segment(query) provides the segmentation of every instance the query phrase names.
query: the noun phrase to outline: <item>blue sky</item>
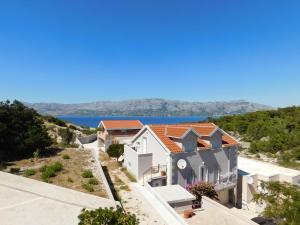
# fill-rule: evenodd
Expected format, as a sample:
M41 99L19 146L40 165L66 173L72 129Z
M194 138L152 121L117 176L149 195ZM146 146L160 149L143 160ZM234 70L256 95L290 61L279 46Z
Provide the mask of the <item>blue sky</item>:
M79 1L75 0L23 0L17 1L0 1L0 99L17 99L29 102L62 102L67 103L146 98L161 98L197 101L235 100L243 99L275 106L300 105L300 0L281 0L210 0L180 1L156 0L142 1L110 0L106 1L96 0Z

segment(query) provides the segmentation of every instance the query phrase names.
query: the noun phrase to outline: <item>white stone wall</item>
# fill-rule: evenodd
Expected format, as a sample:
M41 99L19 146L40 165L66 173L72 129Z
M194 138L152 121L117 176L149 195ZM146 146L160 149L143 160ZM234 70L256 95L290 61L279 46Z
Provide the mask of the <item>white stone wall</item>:
M146 138L147 142L147 148L146 153L152 153L153 157L152 160L152 166L163 165L167 165L168 156L169 154L165 149L155 138L150 131L146 130L134 141L133 146L137 147L138 151L140 151L141 154L143 150L143 138Z

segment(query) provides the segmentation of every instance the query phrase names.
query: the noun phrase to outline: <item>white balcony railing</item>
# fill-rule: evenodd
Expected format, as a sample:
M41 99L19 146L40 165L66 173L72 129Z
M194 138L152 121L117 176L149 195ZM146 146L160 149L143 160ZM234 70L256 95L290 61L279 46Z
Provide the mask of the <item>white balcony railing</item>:
M233 173L233 174L222 176L220 176L220 180L215 184L215 189L218 191L225 189L229 189L235 187L237 183L237 175Z

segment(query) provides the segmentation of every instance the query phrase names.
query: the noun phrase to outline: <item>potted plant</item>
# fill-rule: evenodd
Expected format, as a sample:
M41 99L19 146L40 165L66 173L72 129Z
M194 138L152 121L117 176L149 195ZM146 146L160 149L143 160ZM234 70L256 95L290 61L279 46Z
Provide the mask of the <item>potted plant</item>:
M161 176L166 176L166 171L161 171Z
M193 215L193 211L191 210L184 210L184 214L183 215L185 219L191 218Z

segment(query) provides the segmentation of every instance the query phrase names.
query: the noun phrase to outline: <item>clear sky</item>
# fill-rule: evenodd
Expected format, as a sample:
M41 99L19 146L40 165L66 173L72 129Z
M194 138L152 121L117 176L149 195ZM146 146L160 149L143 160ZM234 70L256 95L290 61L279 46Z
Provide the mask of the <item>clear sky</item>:
M61 102L68 103L89 102L99 100L116 100L146 98L163 98L196 101L234 100L243 99L275 106L300 105L300 0L194 0L140 0L134 1L128 0L35 0L0 0L0 99L17 99L29 102Z

